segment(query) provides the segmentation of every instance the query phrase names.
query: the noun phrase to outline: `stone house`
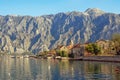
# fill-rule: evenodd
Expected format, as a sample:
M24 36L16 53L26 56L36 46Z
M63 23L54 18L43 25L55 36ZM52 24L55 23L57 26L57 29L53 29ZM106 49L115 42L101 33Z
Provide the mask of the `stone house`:
M104 54L114 54L113 45L113 43L108 40L97 40L96 43L100 48L101 49L101 53Z
M47 54L56 55L56 51L54 49L47 52L49 53Z
M101 49L107 50L109 46L109 42L106 40L97 40L96 43Z
M76 44L76 46L75 44L71 50L71 53L69 54L73 55L74 58L78 58L84 55L84 46L80 44Z
M62 51L69 52L69 50L66 46L62 45L60 46L59 46L54 50L58 51Z
M69 54L70 53L72 48L73 48L73 44L74 44L72 40L71 40L68 46L61 45L57 46L58 47L54 50L59 51L64 51L68 53Z

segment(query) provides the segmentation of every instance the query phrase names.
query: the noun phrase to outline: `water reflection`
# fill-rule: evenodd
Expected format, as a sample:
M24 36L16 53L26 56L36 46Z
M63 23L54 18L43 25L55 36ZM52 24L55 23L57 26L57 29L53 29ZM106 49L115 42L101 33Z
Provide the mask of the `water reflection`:
M32 59L30 58L10 58L9 56L5 56L0 58L0 80L120 80L120 64L118 63L108 63L96 62L92 62L74 61L67 61L49 60Z

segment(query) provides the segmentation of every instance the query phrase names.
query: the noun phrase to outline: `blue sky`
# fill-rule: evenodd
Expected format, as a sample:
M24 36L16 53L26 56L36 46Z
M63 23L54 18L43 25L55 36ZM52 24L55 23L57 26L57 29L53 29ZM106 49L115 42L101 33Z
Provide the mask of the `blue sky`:
M60 12L64 12L77 11L83 12L88 8L98 8L107 12L110 12L120 14L120 0L0 0L0 15L9 15L13 14L20 15L26 15L37 16L51 14L55 14Z

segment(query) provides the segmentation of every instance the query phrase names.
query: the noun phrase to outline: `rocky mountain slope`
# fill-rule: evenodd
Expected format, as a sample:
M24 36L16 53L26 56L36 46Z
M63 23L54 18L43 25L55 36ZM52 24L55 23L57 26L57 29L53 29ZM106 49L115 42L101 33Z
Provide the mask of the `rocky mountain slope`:
M120 14L108 13L105 12L101 10L94 8L92 9L88 9L84 12L76 12L76 11L65 13L59 13L55 15L48 15L35 17L29 16L14 16L10 15L4 16L0 16L0 51L5 52L14 53L18 53L31 52L36 53L41 51L46 50L53 48L54 48L58 45L65 45L69 44L70 40L73 40L74 43L81 43L89 41L95 41L99 39L110 39L110 38L113 33L120 32Z

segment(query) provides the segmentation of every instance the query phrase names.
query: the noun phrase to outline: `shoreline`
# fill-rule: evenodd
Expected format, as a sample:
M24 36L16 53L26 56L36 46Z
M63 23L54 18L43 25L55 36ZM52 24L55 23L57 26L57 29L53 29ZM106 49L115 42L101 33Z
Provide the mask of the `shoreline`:
M42 57L38 57L34 55L29 55L29 58L42 59L49 59L62 60L75 61L90 61L103 62L109 62L120 63L120 56L83 56L76 58L70 58L66 57L54 58L52 57L48 58L50 57L46 58ZM20 57L19 55L18 57ZM9 56L10 56L10 55L9 54ZM12 59L12 56L11 57ZM27 58L28 58L28 57L27 56Z
M111 62L120 63L120 56L88 56L90 57L86 57L72 58L67 58L63 57L55 60L63 60L76 61L90 61L103 62ZM37 58L36 56L36 59L39 59L39 57ZM52 59L52 58L51 57L51 59Z
M83 61L90 61L103 62L111 62L120 63L120 56L92 56L88 57L83 57Z

